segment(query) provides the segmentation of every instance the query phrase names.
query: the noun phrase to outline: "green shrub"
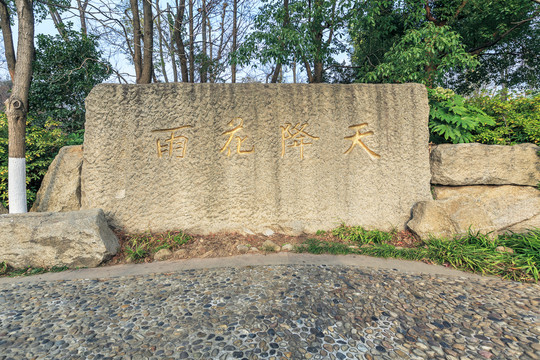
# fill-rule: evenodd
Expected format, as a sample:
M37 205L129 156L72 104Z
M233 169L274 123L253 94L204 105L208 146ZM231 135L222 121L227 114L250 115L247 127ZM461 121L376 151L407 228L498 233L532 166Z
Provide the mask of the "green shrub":
M462 97L456 94L451 90L438 87L434 89L428 89L430 108L429 120L430 140L435 143L468 143L474 141L474 132L479 128L486 125L496 125L495 121L478 107L473 104L468 102Z
M27 119L26 136L26 169L27 201L29 209L34 201L42 180L50 164L54 159L61 147L68 145L82 144L83 136L83 132L79 131L67 136L59 127L60 124L51 120L47 121L44 127L36 126L31 118ZM8 202L8 121L5 113L0 113L0 200L7 208Z
M540 145L540 94L533 96L526 95L508 96L502 92L493 96L485 95L474 97L467 101L467 103L477 107L495 119L495 124L490 124L481 126L474 131L473 141L488 144L511 145L521 143L534 143Z

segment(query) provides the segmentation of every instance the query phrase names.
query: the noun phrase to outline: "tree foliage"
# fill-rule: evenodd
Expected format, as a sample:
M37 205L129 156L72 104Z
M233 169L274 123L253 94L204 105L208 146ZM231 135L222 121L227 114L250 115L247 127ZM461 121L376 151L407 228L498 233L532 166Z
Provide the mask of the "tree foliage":
M111 66L106 60L102 59L102 54L97 47L97 38L91 35L85 35L67 28L64 36L37 35L36 54L34 65L34 75L30 90L30 113L36 125L43 125L51 119L59 122L66 131L73 132L84 128L85 111L84 102L86 97L94 86L108 78L111 73Z
M444 45L449 52L446 56L455 57L454 50L474 56L478 62L462 61L462 66L446 68L445 76L439 76L435 85L450 86L462 94L471 91L476 87L488 84L521 87L538 86L539 71L537 65L540 51L538 21L540 13L538 2L528 0L509 0L505 1L463 0L435 1L408 0L402 1L381 0L358 2L354 8L349 30L354 48L353 62L358 68L357 79L367 79L366 75L376 72L377 68L396 61L401 64L418 59L409 51L400 55L395 48L403 49L405 44L415 44L414 37L431 35L434 44ZM460 47L453 42L459 39ZM435 28L439 28L439 34L435 33ZM378 76L374 81L382 81ZM474 65L478 65L473 72Z
M447 26L438 27L431 23L426 23L419 29L409 29L398 42L393 45L373 71L367 73L362 80L369 82L396 82L400 83L411 82L418 82L430 87L443 82L443 77L451 71L465 68L474 69L478 64L477 60L465 51L460 35L453 31Z
M246 65L254 57L264 65L273 64L276 68L282 65L289 66L293 63L299 63L306 71L309 82L323 82L325 67L334 62L332 56L343 50L345 45L342 41L342 30L345 28L349 5L349 1L337 0L324 1L320 0L299 0L295 1L263 0L263 4L254 22L254 31L240 47L233 58L235 62Z
M509 96L504 92L493 95L485 94L473 97L466 102L476 107L495 119L495 123L476 129L473 137L473 141L489 144L510 145L528 142L540 145L540 94L532 95L519 95Z

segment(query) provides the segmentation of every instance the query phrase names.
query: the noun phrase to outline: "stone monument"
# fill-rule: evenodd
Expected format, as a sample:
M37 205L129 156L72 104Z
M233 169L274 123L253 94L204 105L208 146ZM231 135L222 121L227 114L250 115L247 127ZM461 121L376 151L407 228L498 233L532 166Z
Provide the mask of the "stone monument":
M419 84L385 85L355 84L351 85L247 84L174 84L124 85L104 84L94 88L87 99L86 125L81 180L81 204L83 209L102 208L110 224L130 232L182 229L195 233L231 232L260 233L270 230L288 234L311 233L332 228L341 223L385 230L404 228L414 204L431 198L428 141L428 101L425 87Z

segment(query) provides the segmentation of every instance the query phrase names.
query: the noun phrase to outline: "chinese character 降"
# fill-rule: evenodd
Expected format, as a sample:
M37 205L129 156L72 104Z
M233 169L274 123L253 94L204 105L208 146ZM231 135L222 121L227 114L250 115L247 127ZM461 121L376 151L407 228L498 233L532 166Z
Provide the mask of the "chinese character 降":
M178 135L176 134L178 130L193 127L190 125L186 125L178 127L169 129L162 129L152 130L152 132L166 132L170 133L170 137L163 141L159 137L156 141L158 158L162 158L163 154L167 154L171 158L175 153L177 158L184 158L186 151L188 142L188 138L186 136Z
M346 154L350 153L353 149L357 145L364 149L373 159L380 158L380 155L374 152L365 145L361 140L361 138L366 136L373 135L373 131L368 131L364 133L360 133L360 129L366 127L369 123L361 123L361 124L349 126L349 128L355 130L355 134L344 138L344 139L352 141L352 143L348 150L344 153Z
M227 135L229 137L225 145L221 148L220 153L222 153L227 149L227 156L230 157L231 155L231 150L230 146L232 141L234 137L235 137L237 144L236 149L236 154L246 154L251 153L255 150L253 145L250 150L242 150L242 144L247 138L247 136L243 137L243 138L239 136L235 136L235 134L243 129L244 120L240 117L234 119L229 122L228 126L233 128L229 130L222 133L223 136ZM235 121L238 120L240 125L235 126Z
M300 147L300 156L302 160L304 158L303 153L304 146L314 144L311 142L304 142L308 138L318 140L319 138L311 135L306 132L305 129L308 125L307 123L302 124L298 123L294 126L290 123L286 123L285 126L280 126L281 130L282 140L282 152L281 157L284 157L286 147ZM293 142L286 146L286 141Z

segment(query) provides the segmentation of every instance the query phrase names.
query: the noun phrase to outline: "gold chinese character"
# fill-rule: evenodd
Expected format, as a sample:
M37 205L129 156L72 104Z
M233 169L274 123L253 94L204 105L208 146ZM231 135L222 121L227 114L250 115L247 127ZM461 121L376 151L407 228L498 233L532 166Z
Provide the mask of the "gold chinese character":
M152 130L152 132L170 132L170 137L162 142L159 138L156 141L158 158L162 158L164 153L171 157L173 156L173 153L178 154L176 157L184 159L188 143L188 138L180 135L178 137L176 134L177 131L184 128L189 128L193 126L189 125L185 125L179 127L168 129L162 129Z
M355 130L356 132L354 135L346 137L344 139L352 141L352 143L348 150L344 153L346 154L350 153L353 149L357 145L363 148L373 159L380 158L380 156L367 147L361 140L361 138L370 135L374 135L373 131L368 131L364 133L360 133L360 129L367 126L369 123L361 123L361 124L349 126L349 128Z
M228 135L229 137L225 145L221 148L220 153L222 153L227 149L227 156L230 157L231 155L231 150L230 145L236 133L242 130L244 121L241 117L239 117L234 119L229 122L228 126L233 128L229 130L222 133L222 135ZM237 145L236 150L236 154L246 154L254 152L254 146L252 146L251 150L241 150L242 144L247 138L247 136L241 138L240 136L236 136ZM237 120L240 122L239 125L235 126L235 121Z
M314 144L311 142L307 142L303 141L307 138L317 140L320 138L308 134L304 129L309 125L306 123L302 124L298 123L294 126L290 123L286 123L285 126L280 126L281 130L282 140L282 152L281 157L283 158L285 154L285 147L300 147L300 156L302 160L304 158L303 153L304 146ZM292 141L292 143L286 146L286 141Z

